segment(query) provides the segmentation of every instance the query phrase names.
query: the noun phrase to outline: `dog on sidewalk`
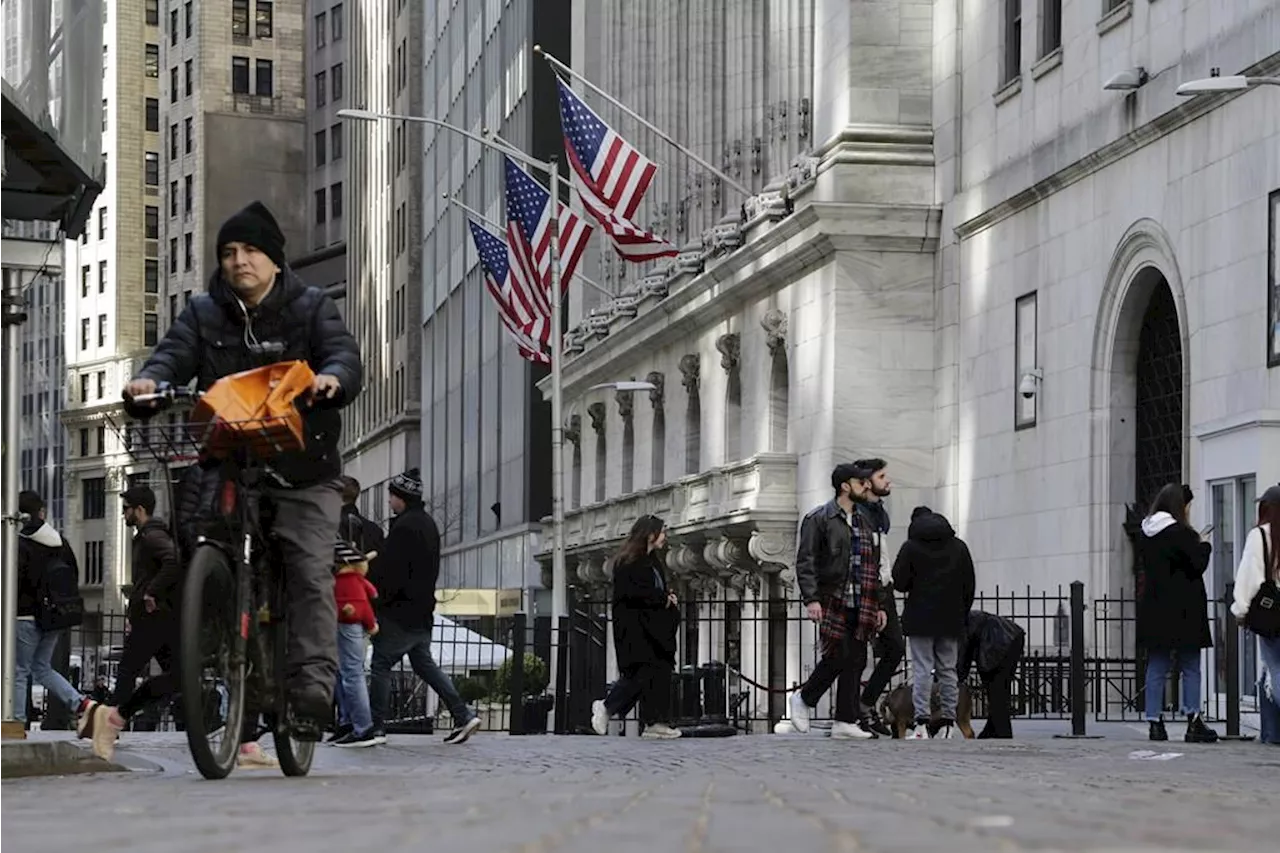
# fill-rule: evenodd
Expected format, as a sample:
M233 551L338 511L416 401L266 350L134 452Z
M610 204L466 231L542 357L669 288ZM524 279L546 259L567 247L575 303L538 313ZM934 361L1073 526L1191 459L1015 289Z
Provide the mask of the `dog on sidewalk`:
M907 731L915 725L914 705L911 685L903 684L894 689L882 700L881 717L893 732L893 737L897 739L905 738ZM973 739L975 734L971 724L972 704L972 696L967 684L961 683L959 689L956 725L966 739ZM931 710L930 731L935 733L940 719L940 698L938 685L935 681L931 694Z

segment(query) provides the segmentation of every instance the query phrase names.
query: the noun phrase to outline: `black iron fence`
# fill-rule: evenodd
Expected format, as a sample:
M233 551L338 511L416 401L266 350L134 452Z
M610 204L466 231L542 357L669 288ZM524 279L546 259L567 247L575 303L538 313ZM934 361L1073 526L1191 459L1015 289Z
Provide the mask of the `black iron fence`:
M801 684L819 658L816 631L794 598L748 596L723 589L683 600L671 716L683 726L714 730L723 727L742 732L767 732L787 716L787 695ZM974 608L1012 619L1026 631L1024 654L1013 685L1013 711L1021 718L1072 720L1073 729L1083 732L1088 715L1099 721L1143 720L1145 716L1145 661L1136 644L1136 605L1131 597L1086 599L1082 582L1048 591L994 589L975 598ZM556 732L589 732L591 700L604 696L610 679L609 603L579 596L563 630L569 641L558 650L563 660L556 688L557 705ZM1239 733L1242 695L1248 701L1253 674L1242 670L1241 651L1255 641L1229 614L1230 590L1223 600L1208 603L1216 648L1203 652L1201 710L1207 720L1225 722L1228 734ZM986 716L987 696L975 673L969 682L975 719ZM1180 704L1176 679L1169 679L1161 705L1166 712L1175 712ZM905 655L891 678L890 689L909 680L909 655ZM828 695L814 712L814 720L830 720L832 696Z
M482 730L515 733L589 733L592 701L603 697L613 676L609 603L576 589L570 591L570 613L554 625L549 615L436 618L431 646L434 665L450 677L463 700L480 715ZM750 595L722 588L683 600L671 716L683 726L711 733L766 732L788 716L787 697L807 676L819 657L816 632L793 597ZM973 607L1012 619L1026 631L1025 652L1013 683L1013 713L1023 718L1072 720L1072 729L1082 734L1089 716L1098 721L1142 720L1145 706L1145 660L1136 648L1136 605L1130 597L1086 599L1083 583L1046 591L996 589L978 596ZM1256 657L1242 652L1251 648L1255 637L1238 626L1227 608L1226 599L1208 603L1215 647L1203 653L1201 709L1206 719L1225 723L1227 734L1238 734L1242 710L1249 710ZM55 665L82 691L104 700L114 691L127 623L122 614L89 613L55 656ZM408 656L392 668L388 731L403 733L429 733L452 726L451 713L424 678L427 662ZM69 728L70 715L35 687L30 718L49 728ZM141 730L179 729L181 718L170 704L136 716L130 727ZM986 695L976 676L970 682L974 718L986 716ZM1169 679L1161 705L1167 713L1180 707L1177 679ZM889 689L908 681L908 654L893 672ZM814 720L831 719L830 696L815 709Z

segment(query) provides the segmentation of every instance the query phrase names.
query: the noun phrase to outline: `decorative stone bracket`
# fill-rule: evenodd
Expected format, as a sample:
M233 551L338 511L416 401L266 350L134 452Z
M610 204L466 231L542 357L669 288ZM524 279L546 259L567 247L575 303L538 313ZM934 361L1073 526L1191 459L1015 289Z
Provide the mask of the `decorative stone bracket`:
M624 422L631 421L634 413L634 392L620 390L615 392L615 398L618 408L620 416Z
M788 323L786 314L775 308L767 311L761 320L761 325L766 334L766 342L771 355L776 357L779 351L785 351L787 341Z
M664 405L665 377L661 372L653 371L646 376L646 380L655 387L649 391L649 397L651 404L654 409L662 409Z
M589 405L587 410L592 422L592 428L598 434L604 432L606 421L606 405L602 402L596 402Z
M700 377L700 357L696 354L686 354L681 359L678 366L682 376L682 384L688 394L692 395L698 392Z
M740 362L741 348L740 335L736 333L727 333L719 337L716 342L716 348L721 354L721 366L725 371L730 373L737 369Z
M564 431L564 438L575 445L579 445L581 441L581 416L575 413L569 417L568 422Z

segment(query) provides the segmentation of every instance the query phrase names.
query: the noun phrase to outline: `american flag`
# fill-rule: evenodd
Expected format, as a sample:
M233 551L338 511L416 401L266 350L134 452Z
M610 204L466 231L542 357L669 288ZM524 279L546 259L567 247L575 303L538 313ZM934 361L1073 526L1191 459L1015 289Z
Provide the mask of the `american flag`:
M597 197L621 219L628 220L632 218L656 172L656 166L622 138L578 98L562 79L557 78L562 126L568 152L579 175Z
M624 140L581 101L563 81L558 78L561 118L567 154L578 179L575 186L586 210L597 219L613 241L620 256L629 261L639 262L678 255L674 246L630 221L656 172L656 166Z
M504 292L508 283L509 273L506 243L469 218L468 222L484 273L486 288L497 309L499 318L508 335L516 345L521 356L531 362L546 364L550 362L550 357L532 337L520 321L516 312Z
M509 283L507 288L511 304L534 339L548 344L550 338L550 193L509 158L505 158ZM559 252L561 289L563 293L581 258L593 229L583 218L563 204L559 204Z

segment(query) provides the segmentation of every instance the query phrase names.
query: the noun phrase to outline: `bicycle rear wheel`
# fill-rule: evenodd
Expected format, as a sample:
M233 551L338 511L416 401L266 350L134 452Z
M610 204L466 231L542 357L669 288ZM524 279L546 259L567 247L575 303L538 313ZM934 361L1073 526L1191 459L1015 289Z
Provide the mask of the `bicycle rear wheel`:
M216 546L205 544L196 549L187 571L183 592L180 632L180 675L182 703L189 749L198 770L207 779L224 779L234 767L240 743L246 691L245 638L243 634L236 574L227 555Z
M315 750L315 738L299 739L288 707L287 692L284 679L289 631L288 615L284 605L286 599L283 578L276 580L271 629L271 638L274 670L276 679L275 711L273 725L273 736L281 769L288 778L305 776L310 772Z

